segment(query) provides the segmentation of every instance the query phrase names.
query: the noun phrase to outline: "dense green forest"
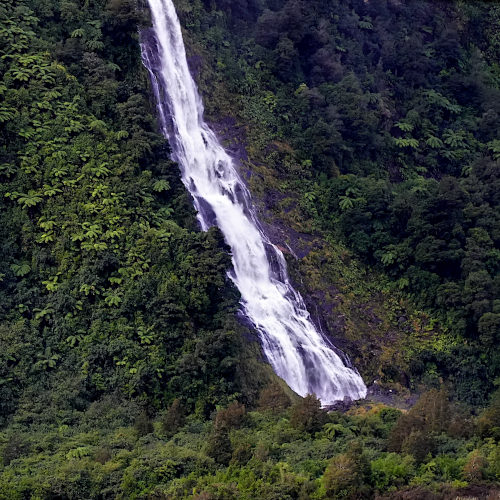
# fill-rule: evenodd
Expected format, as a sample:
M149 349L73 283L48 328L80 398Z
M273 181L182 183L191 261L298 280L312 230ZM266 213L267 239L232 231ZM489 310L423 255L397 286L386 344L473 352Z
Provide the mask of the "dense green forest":
M387 287L400 291L441 326L437 341L447 343L445 349L430 348L416 354L406 371L410 379L419 379L428 371L451 379L460 398L475 404L484 402L499 374L500 294L499 212L500 48L498 37L500 6L494 2L392 2L388 1L346 2L290 2L271 2L263 10L252 4L219 2L207 18L202 3L180 2L182 14L195 50L204 50L210 61L202 83L215 98L207 101L208 110L215 119L232 105L231 113L247 126L243 140L248 142L249 162L267 204L291 224L303 221L297 229L314 231L330 241L342 242L366 268L380 272L378 281L390 280Z
M150 25L146 3L133 0L0 0L0 499L253 499L390 498L395 499L498 498L500 475L500 292L500 4L493 2L447 2L380 0L177 0L192 65L211 120L228 147L240 157L262 217L282 233L301 258L288 255L292 276L305 294L322 307L319 314L366 379L394 398L360 402L343 411L324 411L313 395L299 399L264 365L255 333L237 318L239 294L226 274L231 262L226 244L216 228L202 234L164 139L158 134L148 77L140 61L139 30ZM408 395L419 401L409 410L398 403Z

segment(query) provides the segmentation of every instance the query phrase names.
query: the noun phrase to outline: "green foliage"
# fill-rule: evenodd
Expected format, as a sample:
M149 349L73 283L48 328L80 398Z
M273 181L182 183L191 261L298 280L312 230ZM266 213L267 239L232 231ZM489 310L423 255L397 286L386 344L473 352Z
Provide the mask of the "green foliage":
M379 405L368 406L362 402L345 414L330 412L325 429L335 427L340 430L328 438L322 431L313 436L293 429L291 409L275 416L269 411L247 413L244 419L234 417L241 414L241 405L235 404L219 411L220 417L207 421L192 415L166 440L161 424L164 419L153 421L146 411L137 406L117 406L114 399L104 399L91 406L77 425L56 425L48 423L1 437L4 466L0 471L0 494L7 498L64 496L74 498L100 498L104 491L116 497L135 498L161 495L181 499L191 498L195 490L200 496L230 494L234 497L271 499L278 498L371 498L416 485L426 485L449 494L461 494L449 485L465 487L479 483L492 490L498 477L498 443L475 435L471 439L441 438L435 457L428 456L418 468L412 456L387 451L379 429L394 426L394 419L401 412ZM138 432L138 419L145 423L144 432ZM453 410L449 417L454 420L461 414ZM422 419L432 422L423 412ZM424 412L433 408L426 404ZM174 402L169 409L178 407Z
M227 408L218 411L215 419L214 428L217 430L228 430L240 427L244 419L246 412L245 406L240 403L234 401L229 404Z
M473 404L484 404L495 380L499 375L498 350L489 342L487 350L479 339L480 320L486 339L495 337L495 301L498 296L498 193L499 187L497 143L499 87L493 53L499 42L490 25L497 16L493 3L481 2L470 8L458 3L445 7L443 3L407 4L396 7L385 2L368 3L315 1L247 2L245 9L221 0L210 5L200 1L180 11L192 49L205 57L199 80L211 118L226 116L228 104L239 125L245 127L249 163L255 173L254 192L277 216L300 232L312 232L328 246L346 245L354 258L362 259L365 275L390 282L373 293L407 296L406 301L437 320L440 341L417 352L404 347L404 357L413 359L411 370L405 373L411 387L441 377L449 381L456 396ZM483 246L474 242L477 229L487 232ZM344 276L346 263L339 263L338 275ZM346 328L357 329L350 315ZM322 295L326 290L313 289L308 291ZM464 379L475 379L473 384L461 384ZM402 345L408 333L399 332ZM367 347L363 358L373 355ZM287 202L273 202L286 196Z
M107 394L118 393L124 398L141 400L148 408L162 409L165 402L181 396L187 408L207 414L239 391L238 360L241 329L234 316L239 297L225 274L230 261L220 234L215 229L206 234L195 231L195 220L177 170L167 157L163 139L158 135L147 92L147 75L141 64L136 32L140 16L131 2L100 2L79 7L74 2L34 2L24 0L0 5L0 27L4 33L0 47L0 90L4 104L0 137L1 174L0 203L1 300L0 315L0 424L4 425L37 393L48 407L57 396L62 379L74 380L69 398L77 412ZM138 434L148 434L151 427L138 421Z
M291 409L291 424L295 429L306 432L311 433L319 431L325 423L326 417L325 411L321 407L321 402L313 395L309 394L304 398L294 404Z
M500 439L500 391L498 388L493 394L491 398L490 404L487 409L483 411L478 420L478 430L481 436L486 437L494 437L496 440Z
M323 480L327 498L340 498L353 499L369 498L372 496L368 484L370 481L370 464L358 442L354 442L351 446L348 452L337 455L331 459L325 471Z
M454 428L459 429L459 420L453 421L451 417L452 413L452 407L449 402L447 393L444 389L438 390L434 389L422 394L418 402L407 413L400 416L389 436L389 450L400 452L411 455L420 463L431 453L435 452L435 437L442 433L452 433Z
M137 41L137 26L146 24L148 15L131 0L64 1L4 0L0 5L0 375L0 498L262 498L370 498L395 494L418 497L428 488L450 497L469 496L467 486L494 491L500 477L498 393L476 419L467 408L451 403L445 391L428 391L408 413L361 402L346 413L326 412L314 396L295 400L261 368L258 349L241 344L245 330L235 319L239 296L225 274L231 262L219 231L198 232L189 200L155 125ZM385 314L365 306L368 327L354 361L370 359L383 383L438 386L444 378L454 396L483 406L499 371L498 110L499 8L491 4L392 2L179 0L177 4L193 54L203 54L199 78L210 119L234 112L246 132L250 165L264 165L256 193L287 200L299 228L323 239L302 261L330 284L324 296L356 311L367 295L381 297ZM374 328L383 332L387 346L372 345L369 334ZM361 286L369 270L377 271L377 287ZM402 294L427 312L404 309ZM385 318L401 324L396 338ZM335 258L342 276L330 274ZM349 285L341 296L332 285ZM334 315L349 324L351 316Z
M383 456L371 462L371 470L375 488L379 491L386 491L390 488L398 488L410 481L416 474L413 458L407 455L403 456L393 453L388 453Z
M137 417L134 424L135 429L140 437L147 435L152 433L154 429L153 424L146 410L143 410Z
M166 412L162 420L162 429L164 433L168 436L172 436L184 425L185 421L185 411L180 400L176 398L169 407Z
M233 452L232 445L229 436L228 430L225 428L218 428L216 426L208 438L205 451L207 455L213 459L217 463L221 465L228 465L231 459Z
M277 414L283 411L292 404L289 397L284 391L281 385L277 382L273 382L264 388L259 395L258 404L259 409Z

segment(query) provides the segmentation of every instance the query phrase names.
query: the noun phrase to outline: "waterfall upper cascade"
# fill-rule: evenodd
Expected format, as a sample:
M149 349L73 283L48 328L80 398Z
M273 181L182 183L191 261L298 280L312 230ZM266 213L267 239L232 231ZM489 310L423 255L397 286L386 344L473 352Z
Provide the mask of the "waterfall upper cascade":
M329 341L314 325L300 295L289 282L285 260L281 251L272 244L262 230L252 205L250 193L238 173L234 163L203 118L203 105L195 83L189 71L179 20L172 0L148 0L153 20L153 31L143 33L141 46L143 61L150 74L155 94L162 131L170 143L174 159L180 166L183 182L193 197L202 229L206 230L214 223L219 227L232 251L233 268L229 275L240 291L243 311L259 332L265 354L277 374L285 380L292 389L302 396L314 392L324 406L345 398L358 399L366 396L366 388L360 375L352 368L346 366Z

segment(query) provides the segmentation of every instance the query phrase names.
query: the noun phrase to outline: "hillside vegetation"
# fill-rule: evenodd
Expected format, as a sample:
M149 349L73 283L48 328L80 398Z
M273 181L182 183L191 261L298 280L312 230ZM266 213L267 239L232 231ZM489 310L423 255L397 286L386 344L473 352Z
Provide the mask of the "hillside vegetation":
M201 232L165 140L158 134L147 74L141 64L137 30L150 24L145 4L131 0L0 0L0 475L0 499L327 499L497 497L500 468L499 324L499 254L500 7L495 3L289 0L177 1L193 65L211 119L231 150L238 151L262 215L302 258L288 257L293 277L341 346L347 350L367 381L405 395L417 390L421 398L405 412L373 401L356 403L347 411L325 412L314 395L299 398L263 364L255 333L237 317L239 294L225 274L232 261L219 230Z
M261 212L321 241L298 264L308 292L330 301L333 315L346 317L345 324L333 323L333 334L344 338L365 376L416 386L421 379L438 385L440 376L451 382L456 396L473 404L482 404L499 374L500 296L500 244L499 177L500 83L498 30L500 21L500 6L495 2L302 1L178 2L194 57L200 53L206 62L203 66L193 57L210 116L221 123L221 129L235 149L243 142L249 157L244 162L253 174L249 182L264 206ZM412 354L405 357L390 349L392 343ZM375 350L380 373L369 363ZM332 279L320 279L325 271ZM367 341L373 348L362 351ZM390 373L395 364L400 374ZM297 249L296 236L289 239Z

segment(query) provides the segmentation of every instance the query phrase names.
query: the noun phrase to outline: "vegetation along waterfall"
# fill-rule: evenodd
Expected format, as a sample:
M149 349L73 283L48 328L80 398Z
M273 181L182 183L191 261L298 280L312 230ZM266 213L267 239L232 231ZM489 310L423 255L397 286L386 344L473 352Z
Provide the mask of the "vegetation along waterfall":
M203 105L189 70L179 21L172 0L149 0L154 30L142 33L142 59L150 73L155 94L163 134L168 138L173 152L173 158L181 168L183 182L193 197L201 225L204 230L215 224L219 227L232 251L233 269L229 275L240 291L243 311L259 332L265 354L276 373L286 381L292 389L302 396L312 392L326 405L345 398L358 399L366 396L366 388L362 379L355 369L346 366L331 344L314 325L300 295L289 283L284 256L269 240L261 228L252 205L250 194L238 173L234 163L203 118Z

